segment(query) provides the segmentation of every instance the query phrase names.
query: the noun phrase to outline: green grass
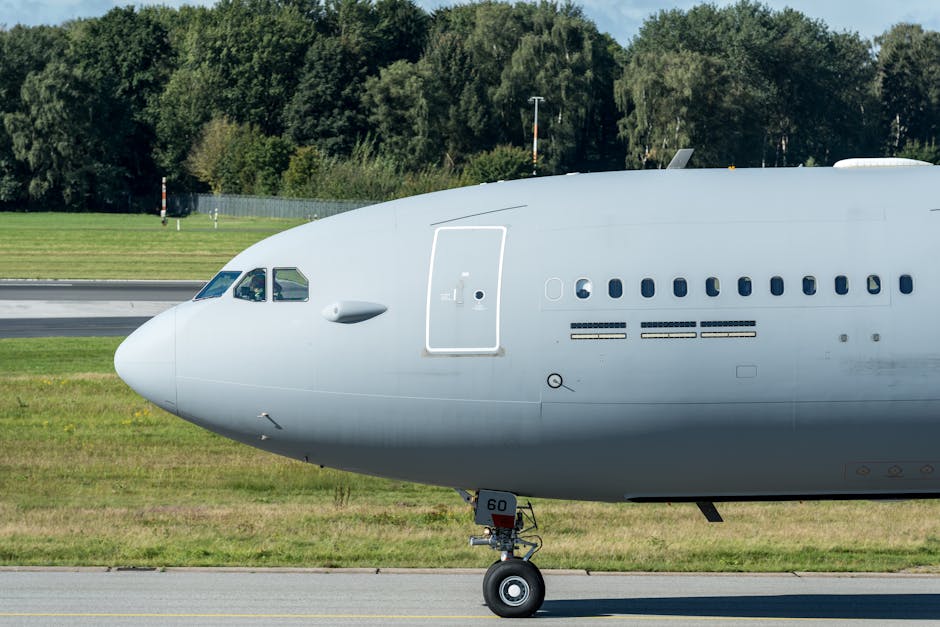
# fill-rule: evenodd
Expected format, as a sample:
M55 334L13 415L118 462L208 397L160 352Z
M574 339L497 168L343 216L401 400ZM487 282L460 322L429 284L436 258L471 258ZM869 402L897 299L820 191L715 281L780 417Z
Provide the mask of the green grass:
M0 278L71 279L208 279L237 253L265 237L302 223L302 220L221 217L217 231L208 216L197 214L180 220L180 230L176 231L176 219L171 219L167 227L161 226L159 218L147 215L44 213L0 213Z
M34 338L14 340L0 339L0 382L7 378L23 375L44 375L51 376L80 373L113 373L113 359L114 353L123 338L62 337L64 338Z
M210 566L231 565L414 567L425 566L484 567L495 558L491 550L466 546L466 536L477 532L469 511L453 491L323 469L268 454L206 432L156 408L128 389L113 372L112 353L119 340L111 338L0 339L0 565ZM544 568L670 571L859 571L936 570L940 562L940 506L935 502L722 504L726 524L707 524L693 505L620 505L536 500L544 547L536 562Z

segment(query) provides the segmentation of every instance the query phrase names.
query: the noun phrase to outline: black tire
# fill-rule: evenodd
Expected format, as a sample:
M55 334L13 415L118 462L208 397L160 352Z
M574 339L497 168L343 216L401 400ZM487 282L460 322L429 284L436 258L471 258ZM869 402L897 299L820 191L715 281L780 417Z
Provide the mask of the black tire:
M486 593L486 589L488 581L496 568L502 563L500 560L495 560L488 568L484 576L483 583L483 593L485 597Z
M534 564L518 559L511 559L506 561L494 563L488 570L484 580L484 599L489 608L497 615L504 618L523 618L533 616L544 602L545 588L544 581L540 572Z

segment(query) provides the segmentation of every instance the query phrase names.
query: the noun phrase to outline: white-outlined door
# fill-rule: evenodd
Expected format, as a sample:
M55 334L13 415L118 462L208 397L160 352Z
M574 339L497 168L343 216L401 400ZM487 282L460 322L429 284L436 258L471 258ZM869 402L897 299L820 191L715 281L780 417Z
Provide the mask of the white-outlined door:
M506 226L481 226L477 227L440 227L435 230L429 272L426 318L426 350L432 354L496 354L500 347L500 313L502 266L506 235Z

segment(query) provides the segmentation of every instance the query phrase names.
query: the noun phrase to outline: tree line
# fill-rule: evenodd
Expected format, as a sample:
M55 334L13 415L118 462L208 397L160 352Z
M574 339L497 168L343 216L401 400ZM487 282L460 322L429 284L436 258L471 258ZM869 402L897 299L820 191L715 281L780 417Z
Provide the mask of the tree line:
M826 165L849 156L899 155L938 161L937 135L940 119L940 34L913 24L897 24L871 42L790 9L776 11L751 0L720 8L710 4L652 14L626 48L599 31L575 3L483 1L425 12L411 0L220 0L214 7L116 7L101 17L57 25L0 29L0 208L117 211L151 209L161 176L167 176L172 190L380 200L459 185L531 175L532 96L540 96L538 174L663 167L678 147L694 147L696 167Z

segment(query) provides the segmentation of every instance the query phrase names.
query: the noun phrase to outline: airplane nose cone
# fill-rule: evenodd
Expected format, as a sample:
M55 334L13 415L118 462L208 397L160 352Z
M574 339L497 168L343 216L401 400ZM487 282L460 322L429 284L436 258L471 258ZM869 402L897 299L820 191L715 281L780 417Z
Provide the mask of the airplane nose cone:
M176 357L176 313L174 308L156 316L137 329L121 343L114 356L115 369L120 378L139 394L164 409L173 413L177 412Z

